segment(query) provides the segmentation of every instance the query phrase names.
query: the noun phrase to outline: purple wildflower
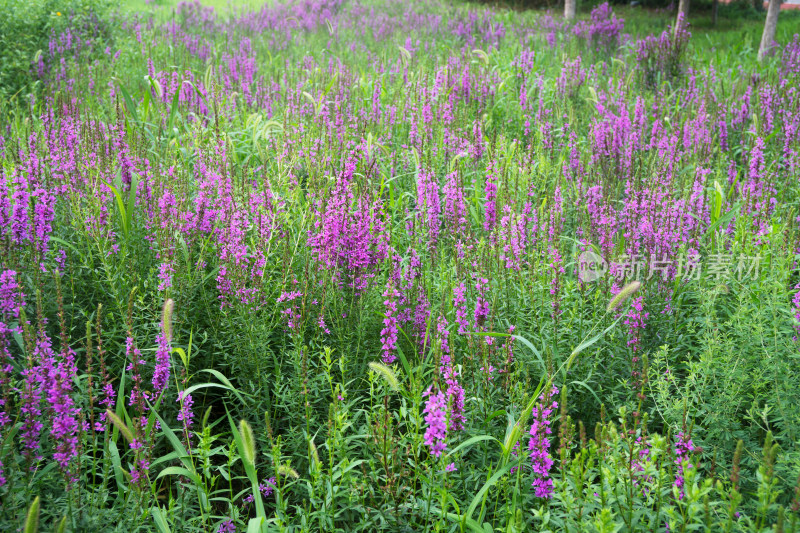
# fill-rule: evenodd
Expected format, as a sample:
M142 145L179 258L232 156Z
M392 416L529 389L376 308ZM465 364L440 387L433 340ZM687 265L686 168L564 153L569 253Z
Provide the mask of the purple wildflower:
M794 316L796 323L795 328L800 335L800 282L795 287L796 293L792 301L794 310ZM794 340L797 341L799 336L795 335Z
M551 498L553 483L549 476L549 471L553 464L553 460L549 452L550 441L548 436L552 433L549 417L558 406L557 400L550 401L558 392L557 387L553 386L549 393L542 392L539 402L533 409L533 420L530 430L530 438L528 446L534 475L532 486L535 490L535 496L541 498Z
M216 533L236 533L236 527L233 520L229 519L222 522L217 529Z
M486 178L484 190L485 195L484 212L485 217L484 222L484 230L489 233L495 228L497 216L496 206L496 202L498 187L498 178L496 169L500 167L498 163L494 162L487 168L488 174Z
M156 363L154 373L152 378L153 392L156 398L163 394L168 385L170 374L170 348L166 335L162 333L157 336Z
M488 279L479 277L476 281L476 288L478 295L475 306L474 315L476 329L482 329L487 318L488 318L490 311L489 302L487 298L485 297L488 286Z
M178 421L182 422L184 437L185 438L187 445L190 441L191 434L190 430L193 423L194 414L192 410L193 402L192 394L187 394L183 390L178 392L178 396L177 400L180 404L180 408L177 417Z
M677 469L675 480L673 485L679 490L679 499L683 500L684 494L684 485L685 481L684 476L686 470L694 467L689 460L689 454L695 450L693 442L683 431L678 433L675 445L675 462Z
M431 455L439 458L445 449L445 441L447 434L447 399L445 393L441 391L434 393L431 386L423 395L428 397L424 411L427 428L424 435L424 442L429 446Z
M453 305L456 312L456 322L458 325L458 334L463 335L469 332L469 319L467 318L466 299L465 292L466 294L466 286L464 282L462 282L457 286L453 288Z
M385 299L384 304L385 310L384 327L381 331L381 340L383 352L382 358L384 363L389 364L393 363L396 358L393 352L397 349L398 329L398 321L397 300L400 296L391 279L383 295Z
M270 497L273 493L277 485L276 479L274 476L259 484L259 490L262 495L262 497L266 498ZM255 499L253 494L248 494L242 499L244 508L248 508L249 504L253 503Z

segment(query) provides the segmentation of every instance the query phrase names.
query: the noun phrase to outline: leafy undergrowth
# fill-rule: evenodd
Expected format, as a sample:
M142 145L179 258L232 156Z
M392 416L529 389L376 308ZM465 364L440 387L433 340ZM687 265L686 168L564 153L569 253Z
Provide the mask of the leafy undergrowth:
M0 529L71 531L797 531L800 455L798 216L800 192L800 37L786 34L760 65L748 41L722 32L692 37L690 30L628 23L605 3L574 24L543 14L417 0L409 3L322 0L235 8L224 16L198 3L180 3L174 13L108 14L99 33L86 16L61 20L28 68L14 68L15 99L2 105L0 141Z

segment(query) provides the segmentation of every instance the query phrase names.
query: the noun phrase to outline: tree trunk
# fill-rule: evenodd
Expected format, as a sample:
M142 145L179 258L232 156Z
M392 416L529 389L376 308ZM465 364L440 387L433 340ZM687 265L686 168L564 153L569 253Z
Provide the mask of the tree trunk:
M772 46L776 32L778 17L780 10L781 0L770 0L760 46L758 53L758 61L762 60L765 54Z
M674 28L674 33L677 34L679 30L687 25L690 4L690 0L679 0L678 11Z
M718 20L718 14L719 0L713 0L712 7L712 25L716 27Z
M564 9L564 18L567 20L574 20L576 13L576 0L565 0Z

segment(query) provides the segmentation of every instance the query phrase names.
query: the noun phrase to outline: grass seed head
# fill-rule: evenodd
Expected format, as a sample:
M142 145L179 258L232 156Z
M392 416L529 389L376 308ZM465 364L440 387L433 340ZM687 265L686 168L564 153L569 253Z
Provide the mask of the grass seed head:
M633 281L623 287L621 291L610 301L607 308L607 313L617 308L641 288L642 284L638 281Z

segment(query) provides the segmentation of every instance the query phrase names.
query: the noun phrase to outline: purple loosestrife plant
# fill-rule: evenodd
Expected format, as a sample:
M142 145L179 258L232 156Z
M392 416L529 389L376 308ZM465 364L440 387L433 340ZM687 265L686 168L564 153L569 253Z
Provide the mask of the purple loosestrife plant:
M651 452L651 444L646 437L640 436L636 439L635 443L638 450L633 461L633 468L637 477L634 481L635 486L640 486L640 482L649 483L653 482L652 476L643 474L649 466L653 465L653 458ZM646 497L649 492L648 487L642 487L642 495Z
M42 361L47 361L45 367L49 373L48 379L47 400L52 412L51 427L50 433L55 445L54 458L60 469L70 485L78 480L71 468L71 462L77 458L78 453L81 410L77 407L73 398L73 383L77 377L77 368L75 354L68 343L63 322L63 311L59 311L62 318L62 344L60 353L57 358L51 348L51 342L44 331L40 331L39 337L40 357Z
M28 66L42 89L7 102L11 120L0 126L0 482L4 506L0 526L23 514L21 491L53 485L62 473L88 487L46 499L48 517L87 508L84 497L114 488L111 458L84 422L103 432L119 397L126 404L132 451L123 456L137 495L132 502L145 512L159 501L146 487L153 456L171 446L144 431L152 408L175 412L185 448L203 455L214 436L194 434L210 398L188 395L189 368L171 369L172 338L165 320L139 354L139 334L148 335L149 301L176 295L214 336L202 342L225 359L207 358L245 388L249 380L277 378L271 410L283 431L298 434L291 407L305 402L309 435L324 418L318 407L335 398L330 428L346 423L345 399L363 405L359 392L334 383L320 403L317 348L381 354L384 363L397 364L401 329L409 334L421 380L421 427L431 471L460 507L475 496L455 469L469 477L486 462L471 448L452 464L447 446L496 430L500 419L468 416L466 398L477 398L482 414L514 409L524 392L530 353L514 341L483 334L513 325L560 350L547 350L547 365L584 330L594 303L631 279L647 280L648 294L609 308L595 325L613 332L591 351L609 356L599 365L570 363L595 340L581 342L565 363L572 380L584 381L586 372L608 381L629 367L613 353L630 352L634 387L643 384L646 346L656 330L668 348L654 356L654 368L674 362L676 339L703 344L707 319L679 326L704 309L702 294L714 289L727 306L757 302L773 288L787 322L775 330L800 335L787 320L800 317L795 252L800 130L800 35L757 67L733 58L721 72L679 19L676 30L631 39L607 3L582 19L511 17L493 8L432 9L426 1L361 3L342 0L284 1L223 14L194 0L178 4L173 17L127 15L106 21L52 14L51 39ZM531 473L522 489L557 522L591 529L594 516L569 503L582 500L620 520L600 475L631 481L627 509L652 526L697 503L687 485L698 465L687 436L665 443L639 426L622 436L612 424L602 424L591 445L582 427L579 461L564 466L564 492L555 493L555 453L550 454L556 394L549 385L530 404L529 434L512 447L516 475ZM356 507L364 480L381 483L376 514L386 516L432 486L409 483L415 468L401 457L413 439L387 416L382 451L337 481ZM119 324L122 299L134 286L147 293L129 301L127 323L102 333L97 309L97 366L87 338L87 366L75 363L74 317L89 317L93 300L107 302L109 324ZM710 258L741 254L769 257L771 267L735 283L687 274L690 264L707 267ZM252 516L253 506L228 515L168 513L176 531L198 524L229 533ZM48 274L56 269L69 281L68 323L58 343L47 320L55 301ZM574 257L595 248L612 272L595 280L578 279ZM304 463L309 451L296 439L276 439L266 423L274 460ZM259 486L279 521L295 521L272 479ZM305 399L288 397L280 379L308 373ZM42 293L39 322L25 320L23 289ZM726 513L712 490L705 529L720 529ZM629 404L638 391L605 386L607 405ZM757 363L787 365L798 346L772 342L778 357ZM655 480L666 475L674 496L651 506ZM342 383L359 381L358 358L340 361ZM685 376L658 371L649 377L666 392ZM311 494L308 509L323 509L348 529L347 518ZM744 505L730 511L732 529L752 526ZM506 530L504 509L487 505L485 519ZM204 476L210 495L226 491L224 479ZM573 435L565 422L560 444L565 462ZM116 348L126 341L124 357L106 357L101 341ZM656 261L675 265L646 278ZM143 514L122 513L120 528ZM336 456L336 441L326 437L325 448ZM620 268L621 255L641 266ZM173 488L187 487L177 471ZM126 386L114 393L123 371Z
M157 338L156 358L155 367L152 379L153 393L154 400L160 398L167 389L169 383L170 371L170 350L171 334L172 330L171 326L172 314L174 304L173 300L169 299L164 303L162 314L161 331Z
M459 335L464 335L469 332L470 326L466 304L466 284L463 282L453 288L453 304L456 314L456 322L459 326L457 331Z
M592 10L588 21L579 21L572 27L572 32L575 36L585 40L587 44L597 49L604 49L610 52L620 44L622 40L622 33L624 30L624 20L616 18L608 2L606 2L597 6Z
M684 431L680 431L676 437L675 446L675 463L677 467L673 486L679 490L679 499L684 499L684 492L685 474L687 470L693 468L691 461L691 454L696 449L690 437Z
M173 281L173 275L175 271L173 263L169 262L163 262L160 264L158 277L160 281L158 287L158 291L165 291L172 287Z
M387 364L393 363L396 358L394 352L397 348L398 334L398 316L397 301L400 295L394 286L393 280L390 280L383 294L384 300L385 317L383 321L384 327L381 331L382 357L383 362Z
M273 493L277 485L276 477L273 476L265 481L260 483L258 488L264 498L269 498ZM249 505L253 503L255 499L253 494L251 493L242 498L243 506L246 510Z
M303 293L299 291L294 291L290 292L284 292L276 299L276 303L280 304L286 302L290 303L282 312L287 317L287 325L290 331L296 333L300 331L302 324L302 315L299 307L302 303ZM298 299L298 303L294 301Z
M191 430L193 424L194 414L192 410L194 402L191 394L188 394L182 390L178 392L177 402L180 404L177 420L182 423L183 434L186 446L190 446L192 433Z
M499 162L493 161L489 166L485 180L484 193L485 198L484 207L484 223L483 228L487 233L491 233L495 228L497 221L497 208L496 203L499 178L498 174L500 167Z
M795 323L795 329L797 333L794 337L795 342L798 342L798 335L800 335L800 282L794 288L796 292L792 300L793 304L793 310Z
M48 245L52 231L52 223L55 217L55 211L56 195L51 191L44 188L37 188L31 196L35 201L33 216L33 241L39 262L43 261L48 249Z
M130 374L133 385L129 396L128 405L135 408L137 416L133 418L133 441L128 445L135 453L135 463L131 469L131 480L134 485L142 487L147 483L150 464L147 458L149 450L149 444L144 441L147 421L146 413L148 409L147 403L151 398L150 393L143 388L143 377L142 373L146 362L142 357L140 350L136 347L129 325L129 331L126 340L126 352L128 363L126 369Z
M421 171L417 179L417 194L416 205L418 216L418 225L425 229L428 238L427 245L430 250L435 249L438 240L441 227L440 212L441 210L439 192L439 186L434 173Z
M13 322L18 321L20 317L20 312L24 304L25 296L17 280L17 272L12 270L4 270L0 275L0 320L0 335L5 335L9 333L22 333L21 325L12 326Z
M41 385L44 381L41 367L34 363L32 356L28 361L28 366L23 372L23 387L21 397L21 405L20 409L23 421L20 434L22 453L29 462L42 460L40 438L40 434L43 427L41 420L41 406L42 392Z
M30 463L42 460L41 449L41 432L44 427L43 421L42 398L46 395L48 400L61 401L59 390L53 391L53 378L56 372L56 363L49 337L41 330L36 334L32 352L29 356L27 366L23 373L24 382L23 387L21 412L23 416L23 425L21 429L21 441L22 453Z
M10 235L13 243L19 246L23 245L31 239L30 228L29 212L30 204L30 194L28 188L28 181L25 175L20 171L14 171L11 176L12 190L12 201Z
M360 293L366 290L371 279L375 277L377 266L389 255L388 236L380 199L355 194L354 174L356 170L357 158L351 153L330 194L324 199L316 199L314 206L314 218L313 229L309 230L308 243L320 268L330 271L334 279Z
M143 379L142 372L146 362L142 357L140 350L136 347L135 342L130 332L126 339L126 352L128 364L125 370L130 373L133 385L129 398L128 405L137 409L137 412L141 418L147 410L146 402L148 398L148 393L143 387Z
M628 339L627 343L632 352L631 364L632 368L632 387L636 390L640 389L640 384L642 371L641 366L641 349L642 337L650 313L644 310L644 295L640 294L632 299L630 308L625 317L624 322L628 329Z
M478 276L476 280L476 289L477 295L474 312L474 320L475 328L482 331L491 311L489 301L486 297L489 279ZM492 338L487 336L487 340Z
M544 392L540 395L539 402L533 409L533 421L529 432L530 436L528 447L534 478L532 485L536 498L551 498L553 489L553 483L549 476L553 461L549 451L550 443L549 435L552 433L550 415L558 408L557 400L551 400L560 392L554 385L548 393Z
M449 420L450 426L455 432L464 429L466 420L464 411L465 405L465 391L458 379L459 373L456 369L452 359L449 341L449 332L447 328L447 322L444 318L440 316L437 322L437 332L440 344L441 354L440 370L441 376L447 386L446 391L449 409Z
M458 172L451 172L445 178L445 184L443 188L445 201L444 208L444 215L446 227L449 231L451 235L460 235L467 229L467 208L465 202L463 190L459 183Z
M413 314L413 328L414 334L418 341L420 346L427 349L431 348L428 332L428 322L431 316L431 306L423 289L418 289L417 303L414 307Z
M217 529L215 533L235 533L237 528L232 519L227 519L222 522Z
M429 387L423 396L428 398L424 409L426 428L424 435L424 442L429 448L431 455L438 458L446 448L445 442L447 437L448 428L447 419L447 398L445 393L441 391L434 392L433 387Z
M170 370L170 348L168 338L162 333L157 336L156 357L155 367L152 379L153 392L154 398L160 397L166 390L169 384Z
M500 227L500 243L502 247L499 258L504 264L505 268L519 272L524 264L524 258L527 246L527 218L525 214L518 214L514 213L511 206L507 205L503 207L504 215L501 220Z
M13 333L22 333L20 325L13 325L12 321L18 321L24 302L24 295L17 281L17 273L11 270L7 270L0 273L0 441L5 438L4 428L10 425L12 419L9 415L10 405L10 381L13 370L12 357L9 348L9 342ZM4 466L0 455L0 488L7 482L4 476Z
M95 431L100 432L104 431L107 425L107 417L106 410L113 410L116 403L114 388L106 364L105 357L106 353L104 347L103 341L101 315L102 307L98 306L96 326L97 344L97 355L100 362L100 376L103 384L102 389L102 399L98 402L102 409L99 419L95 424Z

